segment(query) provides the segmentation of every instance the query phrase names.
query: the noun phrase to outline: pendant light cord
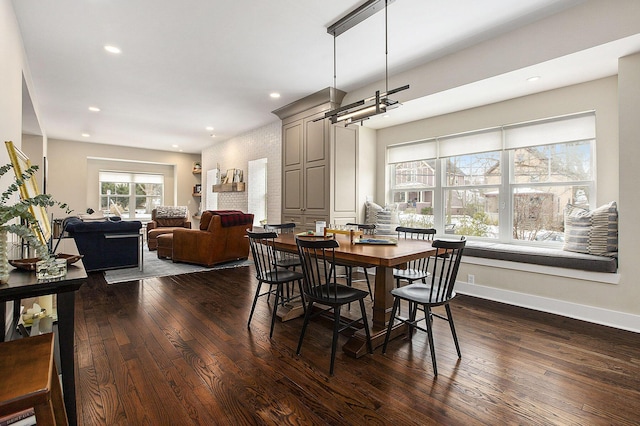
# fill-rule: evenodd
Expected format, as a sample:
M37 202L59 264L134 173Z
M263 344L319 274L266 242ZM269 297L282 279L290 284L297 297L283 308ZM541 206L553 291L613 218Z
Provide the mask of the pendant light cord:
M388 88L388 27L387 12L388 0L385 0L385 93L388 93L389 89Z
M334 73L333 78L333 83L334 89L338 90L337 89L336 78L337 80L336 63L336 35L334 31L333 38L333 69Z

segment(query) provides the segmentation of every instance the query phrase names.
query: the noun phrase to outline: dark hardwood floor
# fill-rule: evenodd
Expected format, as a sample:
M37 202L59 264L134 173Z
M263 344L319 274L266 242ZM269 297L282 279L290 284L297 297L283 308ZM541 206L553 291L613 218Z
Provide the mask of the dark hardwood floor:
M316 321L310 325L300 357L295 354L302 319L276 323L273 339L269 339L270 311L265 298L259 300L250 331L245 326L256 284L250 266L106 286L101 274L95 272L77 294L76 319L78 419L81 425L241 425L245 424L338 425L512 424L535 425L640 425L640 335L461 295L451 304L463 356L458 360L447 323L436 319L434 326L439 376L434 379L426 334L417 332L411 342L401 338L391 341L386 356L379 349L357 360L338 352L334 377L328 376L331 335L330 326Z

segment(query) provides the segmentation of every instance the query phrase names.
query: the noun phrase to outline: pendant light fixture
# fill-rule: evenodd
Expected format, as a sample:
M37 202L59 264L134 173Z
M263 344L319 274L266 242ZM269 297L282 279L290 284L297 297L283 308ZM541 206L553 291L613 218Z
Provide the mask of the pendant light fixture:
M335 109L326 113L321 119L330 119L332 123L344 122L345 126L360 123L376 115L385 113L390 109L398 107L400 103L389 98L389 96L398 92L408 89L409 85L404 86L389 90L388 85L388 36L387 5L395 0L368 0L359 7L334 23L328 27L327 32L333 35L334 39L334 88L336 88L336 37L358 24L384 8L385 14L385 88L384 92L377 90L373 96Z

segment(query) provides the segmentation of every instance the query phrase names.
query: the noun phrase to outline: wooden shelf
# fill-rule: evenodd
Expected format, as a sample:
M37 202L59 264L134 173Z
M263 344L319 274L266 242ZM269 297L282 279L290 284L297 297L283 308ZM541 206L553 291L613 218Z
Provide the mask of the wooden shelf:
M193 193L192 196L195 197L200 197L203 195L200 193Z
M213 192L244 192L245 190L245 183L243 182L239 182L237 183L223 184L217 185L213 185Z

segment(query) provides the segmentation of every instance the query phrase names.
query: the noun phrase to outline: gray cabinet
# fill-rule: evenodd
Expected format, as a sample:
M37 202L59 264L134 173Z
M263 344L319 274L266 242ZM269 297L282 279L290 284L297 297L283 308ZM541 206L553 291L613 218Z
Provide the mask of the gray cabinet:
M274 111L283 121L282 145L282 222L295 222L300 229L314 229L316 219L330 221L330 137L328 120L315 120L323 116L325 112L335 108L345 94L332 88L327 88Z
M282 120L282 222L294 222L301 230L314 229L316 221L321 220L331 223L344 223L358 221L360 210L366 195L373 194L373 188L366 188L366 192L360 191L359 180L361 174L359 130L357 126L347 127L330 124L329 120L316 120L326 112L338 106L344 93L338 93L332 88L328 88L274 111ZM375 167L375 161L365 164L368 176ZM374 179L365 179L367 183Z

